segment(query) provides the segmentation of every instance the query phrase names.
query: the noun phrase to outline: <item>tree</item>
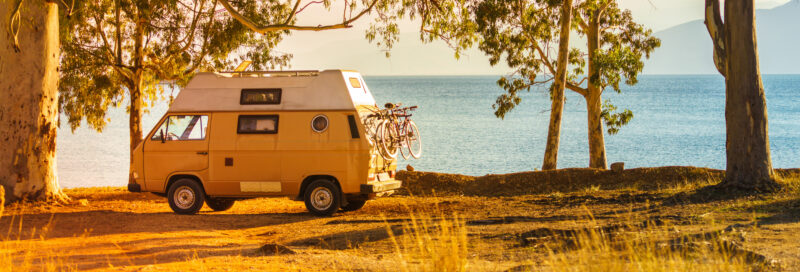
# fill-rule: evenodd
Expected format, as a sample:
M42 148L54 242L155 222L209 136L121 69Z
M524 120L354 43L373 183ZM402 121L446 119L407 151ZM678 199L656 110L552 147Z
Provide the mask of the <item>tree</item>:
M65 56L62 60L61 108L73 130L84 120L93 128L101 131L108 120L105 116L108 106L117 106L127 100L128 104L131 151L141 142L143 133L141 119L143 111L162 98L164 82L170 82L178 86L184 86L196 71L232 69L238 62L236 56L251 60L255 69L285 65L290 55L274 56L272 49L287 31L271 31L258 36L234 21L217 13L219 7L214 0L185 1L163 0L106 0L78 2L72 20L62 26ZM242 11L268 23L289 16L290 9L287 5L272 3L260 4L256 1L238 1L237 5ZM238 50L243 53L228 55Z
M755 27L755 15L753 0L725 1L724 22L720 13L720 2L716 0L705 0L706 15L705 22L713 43L714 51L714 62L717 69L726 78L726 103L725 107L726 127L726 153L727 157L726 178L720 186L762 191L770 191L779 187L775 180L771 161L768 131L767 109L764 88L760 76Z
M587 50L572 48L566 58L568 65L564 65L563 58L554 60L551 46L561 37L568 39L567 35L562 34L563 28L556 24L564 10L563 1L534 0L522 1L487 0L467 4L459 11L443 10L461 19L458 27L437 28L434 32L445 40L456 40L457 50L468 48L474 42L478 42L478 48L488 55L490 64L495 65L504 58L506 64L514 70L510 75L502 77L497 83L507 92L498 97L494 105L496 117L502 118L522 102L519 93L547 84L552 84L561 69L572 68L565 72L565 87L581 95L586 100L590 157L589 167L603 169L607 168L603 130L603 122L609 134L614 134L632 119L633 113L628 110L616 112L616 107L608 101L603 101L602 93L608 86L617 92L621 92L620 83L631 85L636 84L638 74L643 68L642 57L648 57L651 52L660 45L660 40L651 36L652 31L634 22L630 12L621 10L613 0L594 0L576 1L574 7L572 29L587 39ZM562 109L559 104L563 98L558 91L558 85L550 88L553 105L546 159L543 165L547 168L555 167L555 163ZM452 31L452 29L465 29L475 25L475 32Z
M0 1L0 14L2 29L9 35L0 39L0 120L0 185L4 187L6 203L24 199L37 200L63 201L67 199L59 187L56 172L56 131L58 120L58 62L60 54L58 32L59 25L58 16L59 9L56 2L35 0L24 1Z

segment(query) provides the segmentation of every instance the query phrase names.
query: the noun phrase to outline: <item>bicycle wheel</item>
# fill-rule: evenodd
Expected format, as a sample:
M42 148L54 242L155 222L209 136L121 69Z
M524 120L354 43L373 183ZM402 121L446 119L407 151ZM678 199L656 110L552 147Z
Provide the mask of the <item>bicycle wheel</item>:
M398 150L395 143L397 136L397 132L393 125L391 120L386 120L381 123L379 128L380 132L380 136L381 154L386 160L391 160L397 157Z
M407 141L405 136L409 129L406 122L404 122L402 126L400 128L398 133L396 134L398 135L397 142L397 150L398 148L400 154L403 158L405 160L409 158L410 154L409 150L409 146L407 145Z
M405 125L406 129L406 133L405 137L406 145L411 156L418 159L422 153L422 149L421 136L418 128L416 124L411 120L407 120Z

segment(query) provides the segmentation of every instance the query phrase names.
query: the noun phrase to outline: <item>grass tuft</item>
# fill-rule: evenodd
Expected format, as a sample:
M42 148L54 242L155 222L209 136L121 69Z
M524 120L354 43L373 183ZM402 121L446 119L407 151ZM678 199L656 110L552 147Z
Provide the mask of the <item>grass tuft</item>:
M402 271L468 271L468 240L466 224L464 220L456 214L446 218L439 212L439 216L433 217L426 213L409 212L410 220L402 225L400 235L387 222L386 226Z

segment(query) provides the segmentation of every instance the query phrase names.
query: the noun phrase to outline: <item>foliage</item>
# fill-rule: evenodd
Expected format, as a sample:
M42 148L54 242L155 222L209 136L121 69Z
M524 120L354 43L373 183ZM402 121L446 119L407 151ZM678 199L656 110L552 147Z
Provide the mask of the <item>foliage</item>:
M553 82L555 74L559 31L558 24L562 0L530 0L520 1L498 0L478 0L414 1L406 0L394 5L393 15L377 21L366 35L371 41L380 37L379 45L390 47L396 40L397 29L392 20L405 15L411 18L421 16L421 37L423 41L443 40L454 49L457 57L465 50L475 45L488 56L491 65L496 65L502 61L512 69L512 73L499 79L497 83L506 92L498 96L493 107L497 117L502 118L521 103L520 91L529 91L533 88L545 89L545 85ZM614 0L582 0L574 3L572 30L585 38L595 26L598 31L598 50L590 53L584 46L570 49L568 61L567 88L587 97L590 91L589 85L602 91L609 86L617 92L621 92L620 83L631 85L637 84L637 77L643 68L642 57L648 57L651 52L660 45L660 40L652 36L652 31L634 22L630 11L620 9ZM608 112L603 115L607 124L614 124L608 131L612 134L633 117L629 109L619 113Z
M273 32L262 35L253 33L219 11L221 7L213 0L182 1L166 0L110 0L94 1L76 0L70 19L63 15L61 20L62 56L60 91L60 102L61 108L73 130L84 120L93 128L101 131L108 120L105 115L110 105L116 107L130 100L131 91L140 89L145 108L164 96L165 84L183 86L198 71L231 69L243 59L251 60L255 69L285 66L291 56L276 54L272 49L288 31ZM247 0L233 3L241 12L260 22L269 23L287 16L292 8L286 3Z
M615 105L611 104L610 100L605 100L602 107L601 117L605 122L607 129L607 133L613 135L618 133L620 128L628 123L633 117L633 112L627 109L626 109L621 112L616 112L617 108Z

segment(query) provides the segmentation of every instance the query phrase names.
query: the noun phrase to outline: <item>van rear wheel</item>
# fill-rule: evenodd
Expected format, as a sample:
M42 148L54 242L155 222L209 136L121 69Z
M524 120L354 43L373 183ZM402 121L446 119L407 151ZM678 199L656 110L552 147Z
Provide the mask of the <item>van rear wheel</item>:
M174 212L180 214L196 214L202 207L205 200L205 194L199 183L195 180L187 178L183 178L174 182L169 188L167 196L169 204Z
M329 180L322 179L314 181L305 189L304 198L305 206L307 207L308 211L316 215L323 216L330 216L340 209L342 194L336 185Z
M234 205L235 201L235 199L218 198L206 198L206 203L212 210L217 211L224 211L228 210Z

